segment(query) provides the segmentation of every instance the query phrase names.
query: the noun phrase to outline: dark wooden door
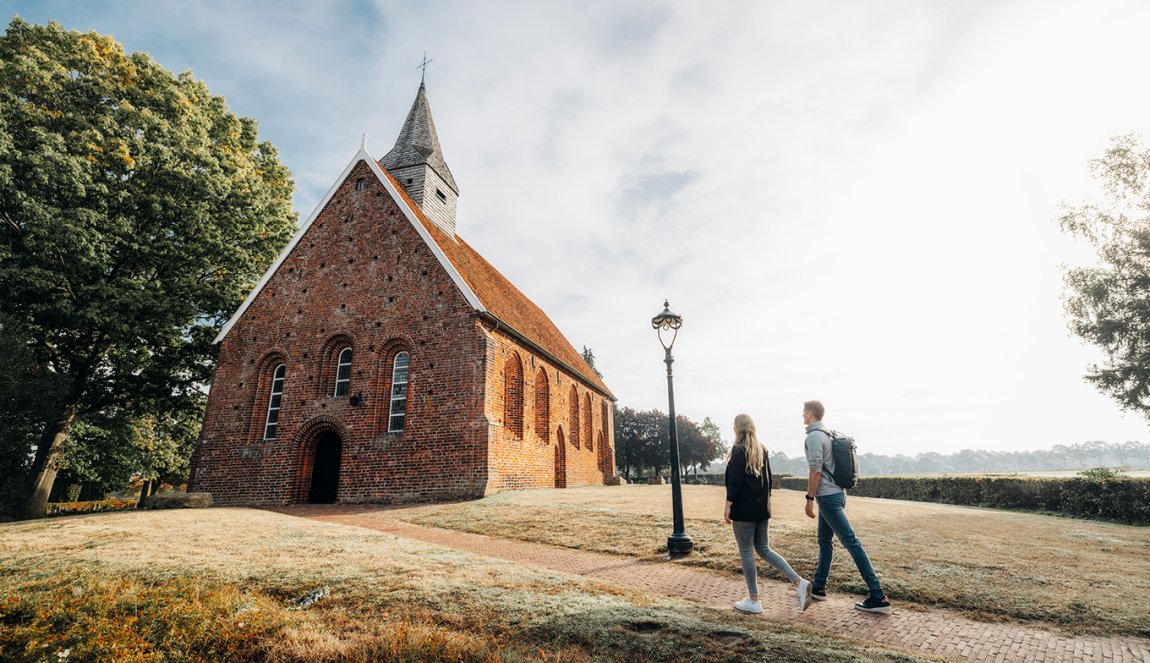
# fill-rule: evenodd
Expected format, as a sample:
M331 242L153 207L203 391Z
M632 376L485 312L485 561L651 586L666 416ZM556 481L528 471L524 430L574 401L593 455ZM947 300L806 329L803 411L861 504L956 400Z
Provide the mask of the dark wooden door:
M316 441L311 484L308 503L334 503L337 497L342 447L341 441L338 435L330 431L320 433Z

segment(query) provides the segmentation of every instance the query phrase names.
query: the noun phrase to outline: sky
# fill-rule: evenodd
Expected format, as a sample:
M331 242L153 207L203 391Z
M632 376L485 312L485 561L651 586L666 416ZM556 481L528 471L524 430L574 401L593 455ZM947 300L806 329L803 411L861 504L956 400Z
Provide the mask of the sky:
M425 50L427 88L444 155L460 189L457 232L543 309L577 349L587 346L622 407L667 409L664 353L649 322L666 300L685 319L674 350L676 411L698 421L710 416L726 434L738 412L751 414L768 449L801 455L803 400L821 399L829 426L854 435L861 454L951 453L962 449L1031 450L1092 440L1147 441L1147 425L1082 380L1102 355L1070 335L1063 307L1065 267L1093 263L1091 248L1063 234L1056 219L1062 204L1079 205L1097 192L1088 167L1118 134L1150 135L1150 89L1144 83L1149 3L1057 0L809 2L766 1L658 2L639 0L433 2L241 0L5 0L0 6L28 21L111 35L129 51L144 51L172 72L191 71L238 114L254 118L296 178L295 209L306 219L355 154L366 131L368 151L378 159L391 148L418 89Z

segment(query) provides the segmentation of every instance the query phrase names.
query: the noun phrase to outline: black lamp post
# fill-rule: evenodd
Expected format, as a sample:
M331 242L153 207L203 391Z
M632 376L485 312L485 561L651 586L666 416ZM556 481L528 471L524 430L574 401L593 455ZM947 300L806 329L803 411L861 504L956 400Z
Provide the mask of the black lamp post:
M669 429L671 460L671 473L673 508L673 533L668 539L668 553L673 556L688 554L693 548L693 540L685 533L683 514L680 478L680 467L673 388L672 365L674 360L671 351L678 330L682 324L682 317L669 311L669 302L665 301L663 311L652 319L652 327L657 330L659 339L665 350L666 356L669 408ZM664 330L672 330L669 342L663 339Z

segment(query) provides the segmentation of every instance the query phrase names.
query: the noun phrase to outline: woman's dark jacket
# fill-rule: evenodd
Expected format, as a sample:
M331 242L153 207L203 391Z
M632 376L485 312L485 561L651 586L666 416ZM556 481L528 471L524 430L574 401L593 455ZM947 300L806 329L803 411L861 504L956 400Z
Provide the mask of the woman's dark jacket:
M733 450L725 472L726 500L732 503L730 514L731 520L756 522L770 518L770 469L769 460L764 449L764 465L760 478L747 471L746 449L737 445Z

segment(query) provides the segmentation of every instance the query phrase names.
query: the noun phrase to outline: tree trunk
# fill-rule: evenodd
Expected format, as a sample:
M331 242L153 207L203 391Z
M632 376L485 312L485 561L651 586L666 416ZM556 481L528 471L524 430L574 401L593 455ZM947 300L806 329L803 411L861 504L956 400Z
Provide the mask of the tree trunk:
M64 405L59 416L46 427L38 445L28 489L28 497L24 506L24 518L40 518L46 515L49 496L57 474L65 443L72 427L76 420L77 408L75 403Z
M147 479L141 483L140 493L137 505L137 509L143 509L147 499L150 495L150 489L152 481L153 480Z

